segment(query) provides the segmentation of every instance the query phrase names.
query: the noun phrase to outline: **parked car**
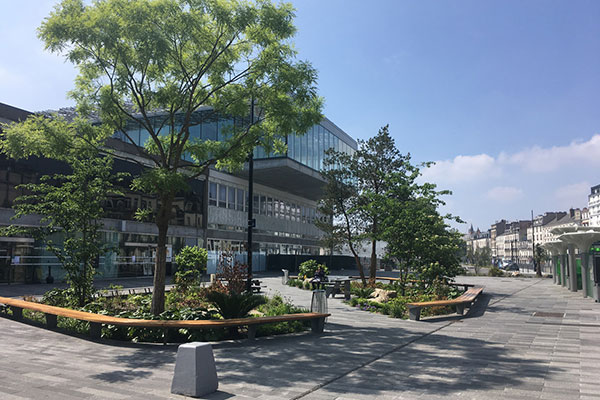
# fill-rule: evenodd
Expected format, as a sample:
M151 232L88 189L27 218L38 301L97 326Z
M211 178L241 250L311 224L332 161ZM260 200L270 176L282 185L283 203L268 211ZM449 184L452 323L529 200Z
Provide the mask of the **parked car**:
M502 269L506 271L519 271L520 269L518 264L513 262L514 263L510 263L503 266Z

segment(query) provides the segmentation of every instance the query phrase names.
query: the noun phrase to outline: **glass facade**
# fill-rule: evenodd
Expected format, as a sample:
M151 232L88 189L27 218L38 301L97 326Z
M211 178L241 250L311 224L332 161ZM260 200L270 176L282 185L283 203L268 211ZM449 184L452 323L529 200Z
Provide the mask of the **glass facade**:
M255 149L254 154L255 159L288 157L306 166L316 170L322 170L326 150L332 148L338 151L353 155L355 145L351 142L341 138L321 124L316 124L303 135L288 135L286 139L287 145L287 153L277 154L273 152L268 153L260 146ZM224 140L231 134L232 128L237 121L232 118L215 118L211 111L196 112L194 125L190 127L190 140ZM127 128L127 135L120 132L116 133L114 137L123 141L129 142L128 136L138 145L142 146L150 138L149 133L145 129L133 124ZM160 127L160 118L156 118L155 127L157 131ZM158 133L165 134L168 127L164 126ZM184 156L185 160L192 161L189 154Z
M257 215L261 215L305 223L313 224L317 218L323 218L317 212L315 208L307 205L296 204L274 198L257 192L253 197L253 213ZM220 183L214 182L209 182L209 205L234 210L243 211L247 211L247 191L243 189Z

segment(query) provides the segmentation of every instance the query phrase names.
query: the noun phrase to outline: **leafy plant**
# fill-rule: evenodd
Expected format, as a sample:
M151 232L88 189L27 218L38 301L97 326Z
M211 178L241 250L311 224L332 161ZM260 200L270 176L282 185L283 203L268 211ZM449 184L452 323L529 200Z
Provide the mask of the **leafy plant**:
M497 267L498 266L491 266L493 267L489 268L488 275L494 277L500 277L504 276L504 272Z
M369 298L372 293L374 292L374 288L368 287L360 287L355 286L351 287L351 294L360 298Z
M326 276L329 275L329 270L326 265L317 263L317 261L313 259L302 262L299 267L299 277L310 278L314 276L316 272L319 267L323 270Z
M218 291L211 291L207 293L207 301L213 305L224 319L239 318L246 317L250 311L267 302L267 300L264 296L247 293L229 293Z
M175 257L176 262L180 271L185 271L194 270L202 273L206 271L206 266L208 254L206 249L196 246L184 246L180 251Z
M213 290L233 294L239 294L245 291L246 289L248 274L248 266L235 260L232 252L223 252L220 257L216 275L217 279L212 286Z

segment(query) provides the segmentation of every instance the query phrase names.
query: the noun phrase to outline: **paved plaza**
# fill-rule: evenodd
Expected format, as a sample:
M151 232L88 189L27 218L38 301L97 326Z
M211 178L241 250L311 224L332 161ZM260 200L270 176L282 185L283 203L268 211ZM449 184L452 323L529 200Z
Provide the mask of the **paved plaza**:
M451 316L418 322L394 319L353 309L336 299L328 302L331 317L327 321L325 334L317 335L306 333L246 341L216 342L213 347L219 379L219 391L206 398L213 399L393 399L581 399L600 400L597 375L600 368L600 304L552 284L552 279L461 277L456 281L485 285L484 294L466 317ZM0 400L40 399L180 399L184 397L169 394L177 347L87 340L0 317ZM279 292L299 305L310 306L310 292L281 285L281 278L263 278L269 293ZM564 317L534 317L535 312L564 313Z

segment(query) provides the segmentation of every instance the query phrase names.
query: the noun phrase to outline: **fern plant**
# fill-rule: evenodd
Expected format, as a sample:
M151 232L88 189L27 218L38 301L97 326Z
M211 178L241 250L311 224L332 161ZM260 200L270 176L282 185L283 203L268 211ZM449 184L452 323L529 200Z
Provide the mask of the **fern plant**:
M250 311L267 302L267 300L264 296L247 293L228 293L217 291L212 291L207 294L206 298L217 310L224 319L241 318L246 317Z

